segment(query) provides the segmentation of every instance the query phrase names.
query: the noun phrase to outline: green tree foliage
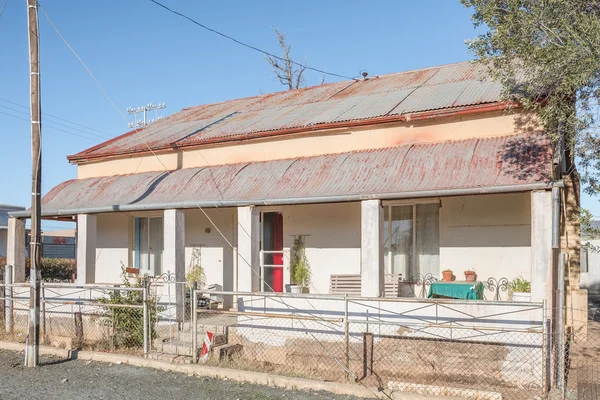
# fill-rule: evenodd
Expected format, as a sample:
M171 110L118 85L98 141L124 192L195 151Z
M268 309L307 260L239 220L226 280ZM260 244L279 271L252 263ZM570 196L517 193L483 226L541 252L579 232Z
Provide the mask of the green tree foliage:
M555 150L561 147L556 146L564 137L565 147L562 153L554 156L567 156L568 160L578 159L578 168L584 188L589 194L596 194L600 189L600 138L598 127L598 101L600 97L600 1L594 0L461 0L463 5L474 8L472 19L476 27L488 27L487 31L467 44L479 62L488 66L491 76L502 84L504 100L519 102L525 109L537 116L544 129L553 139ZM574 173L574 164L569 164L567 173Z
M112 326L113 332L112 340L115 348L139 348L143 347L144 330L143 319L143 308L106 307L103 317L105 322L108 326ZM109 298L99 299L99 302L113 305L143 305L143 295L142 291L123 291L115 290L110 292ZM156 327L157 313L161 311L158 306L156 297L148 294L148 315L150 323L149 340L157 338ZM141 277L137 277L133 285L129 280L126 273L125 266L121 264L123 286L129 288L143 288L145 283Z

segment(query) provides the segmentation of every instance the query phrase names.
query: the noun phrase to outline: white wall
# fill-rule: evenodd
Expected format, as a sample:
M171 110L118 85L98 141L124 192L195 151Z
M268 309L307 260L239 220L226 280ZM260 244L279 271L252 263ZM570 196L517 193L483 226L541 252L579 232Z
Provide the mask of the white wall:
M0 256L5 257L6 257L7 253L7 230L5 229L0 229Z
M513 194L500 194L443 198L441 210L440 265L441 270L449 268L453 270L457 280L464 280L464 270L473 269L477 272L478 280L486 280L490 277L498 278L505 277L511 280L519 275L530 281L531 257L531 232L530 228L531 210L529 193L517 193Z
M97 214L96 261L96 270L95 283L101 284L108 283L121 283L121 264L129 267L129 251L130 231L129 216L124 213Z
M224 290L233 290L233 251L227 242L214 227L201 210L185 210L185 247L186 273L191 269L193 248L200 248L200 262L205 273L207 285L214 284L222 285ZM206 213L232 245L237 245L233 233L237 225L237 208L222 208L220 209L205 209Z
M531 253L530 248L530 193L518 193L442 198L440 216L440 269L451 268L459 280L464 280L463 270L476 269L480 281L491 277L512 279L518 275L530 280ZM361 237L360 232L361 211L359 202L349 203L324 204L272 207L260 207L261 211L279 211L283 213L284 251L284 284L290 283L289 268L290 249L293 245L294 235L304 234L307 256L313 272L311 293L328 294L331 274L360 274ZM224 286L224 290L233 290L234 263L233 251L200 210L185 210L186 272L191 268L193 247L199 247L207 284L217 283ZM132 232L130 220L132 216L126 213L98 214L98 228L96 274L96 283L119 283L120 263L128 265L130 258L130 245ZM205 209L224 235L232 244L236 245L237 217L235 208Z
M580 282L581 288L587 289L590 295L600 295L600 252L594 251L590 248L588 251L588 273L581 272ZM600 248L600 239L596 239L588 241L582 239L582 245L589 243L596 248Z
M283 213L284 257L284 284L290 283L289 263L290 259L290 250L293 246L294 235L306 234L305 240L306 256L311 266L312 276L310 292L324 294L329 292L330 274L360 274L361 234L360 236L361 219L360 202L356 203L346 203L311 205L287 206L278 209Z

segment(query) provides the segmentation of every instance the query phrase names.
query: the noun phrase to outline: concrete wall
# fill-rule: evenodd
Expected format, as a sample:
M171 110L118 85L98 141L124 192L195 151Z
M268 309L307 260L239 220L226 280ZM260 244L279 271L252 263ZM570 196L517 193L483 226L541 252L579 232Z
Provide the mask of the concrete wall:
M311 266L312 278L310 289L312 293L325 294L329 292L329 282L331 274L360 274L361 246L361 236L360 232L361 220L361 208L360 203L339 203L335 204L288 206L278 209L283 212L284 258L284 284L290 283L289 270L290 250L293 246L294 235L306 235L305 240L306 256Z
M185 210L185 256L186 274L191 266L193 248L197 246L200 250L201 263L204 268L207 284L216 283L222 285L226 282L224 290L233 290L232 284L233 264L233 251L211 224L200 210ZM133 247L133 220L134 216L143 214L123 213L97 214L96 283L120 283L121 264L133 267L132 251ZM231 243L235 244L232 232L236 220L234 207L222 209L207 209L207 213ZM205 229L211 230L208 234Z
M7 229L0 229L0 256L2 257L6 257L7 253Z
M440 266L442 270L448 268L453 270L458 280L464 280L464 270L475 269L479 280L486 280L490 277L498 278L505 277L511 280L519 275L530 281L531 255L531 235L530 222L531 218L530 193L518 193L442 198L441 223Z
M163 171L165 167L169 170L244 162L259 161L344 152L356 150L382 148L414 143L439 142L447 140L458 140L476 137L509 135L521 132L522 128L513 115L505 115L502 111L461 117L450 117L433 121L419 121L331 131L317 131L302 135L295 135L274 139L266 139L243 143L235 142L231 145L208 146L199 150L190 150L160 154L160 162L155 155L126 157L99 162L85 163L78 166L78 178L118 175L151 171Z
M581 272L581 288L587 289L590 295L600 296L600 252L588 249L588 272ZM582 244L590 244L596 248L600 248L600 239L588 240L582 239Z
M459 280L464 279L463 270L476 269L479 280L505 277L511 280L518 275L530 280L531 251L530 236L530 193L513 194L454 197L442 199L440 213L440 269L451 268ZM261 207L259 211L280 211L283 215L284 257L284 284L290 283L289 261L295 235L305 235L306 254L312 269L311 293L324 294L329 292L330 274L360 274L361 262L361 203L347 203L269 207ZM207 284L215 283L223 286L225 290L233 290L234 262L233 251L200 210L185 210L185 220L186 272L190 270L194 248L199 248L201 264L204 268ZM120 264L131 265L132 227L132 214L98 214L98 241L96 269L96 282L103 283L119 282ZM237 218L235 207L205 210L230 243L236 246Z

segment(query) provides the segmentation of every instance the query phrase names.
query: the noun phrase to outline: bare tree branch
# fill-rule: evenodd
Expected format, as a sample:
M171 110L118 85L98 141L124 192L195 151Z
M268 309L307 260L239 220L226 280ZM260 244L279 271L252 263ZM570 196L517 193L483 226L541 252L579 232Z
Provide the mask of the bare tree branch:
M271 67L274 76L279 82L290 90L297 89L305 86L305 80L303 74L307 68L306 59L303 64L297 68L294 68L294 63L291 57L291 46L286 43L285 35L277 28L273 28L277 36L279 45L283 54L282 58L284 61L268 55L265 58L268 63Z

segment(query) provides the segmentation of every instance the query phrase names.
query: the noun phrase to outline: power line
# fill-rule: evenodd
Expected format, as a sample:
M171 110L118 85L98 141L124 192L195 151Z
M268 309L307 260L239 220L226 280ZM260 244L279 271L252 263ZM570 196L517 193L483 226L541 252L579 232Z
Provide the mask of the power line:
M107 138L90 132L83 131L61 123L54 121L46 121L43 125L49 124L54 124L69 129L73 131L82 133L91 136L90 139L105 141L108 140ZM7 109L11 111L29 116L29 113L5 106L0 103L0 107ZM66 131L63 132L68 133L72 133ZM52 127L52 125L47 126Z
M109 133L95 128L91 127L75 122L69 120L46 112L42 112L44 116L50 117L69 123L89 130L97 132L109 137L111 139L115 137L115 135ZM29 107L20 104L6 99L0 98L0 100L13 105L27 109L29 109Z
M57 131L76 136L97 142L99 141L95 138L93 138L86 136L85 136L72 132L67 131L54 127L50 125L49 126L47 122L43 124L45 128L53 129ZM0 110L0 114L2 114L17 119L28 122L30 122L30 120L29 119L17 116L1 111Z
M170 12L188 20L204 29L223 37L245 47L282 61L286 62L288 61L297 66L327 75L333 76L346 79L354 80L355 78L350 77L339 74L327 72L327 71L312 67L290 60L283 59L283 58L243 42L228 35L211 28L203 24L184 14L174 10L155 0L149 0L152 2Z
M0 17L2 16L5 9L6 5L8 1L9 0L5 0L1 9L0 10Z

